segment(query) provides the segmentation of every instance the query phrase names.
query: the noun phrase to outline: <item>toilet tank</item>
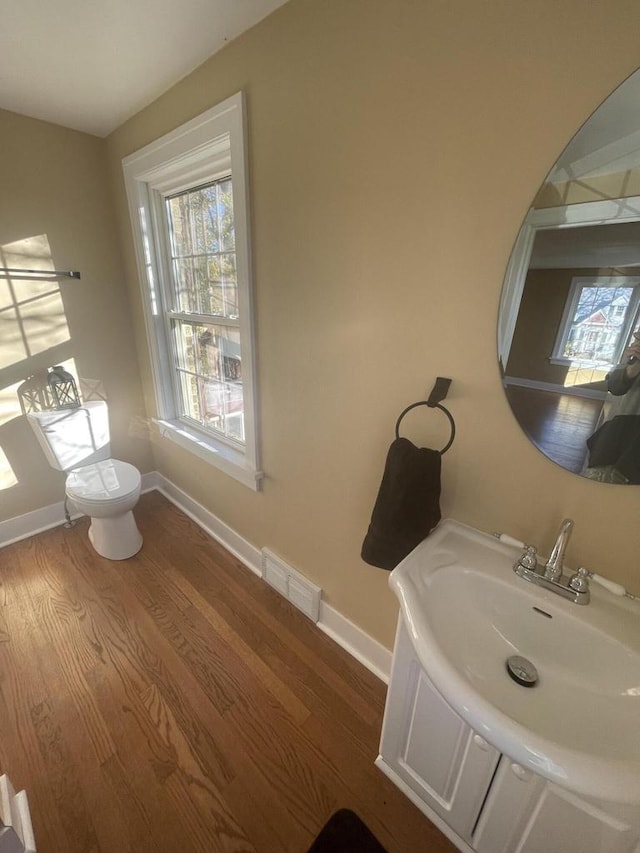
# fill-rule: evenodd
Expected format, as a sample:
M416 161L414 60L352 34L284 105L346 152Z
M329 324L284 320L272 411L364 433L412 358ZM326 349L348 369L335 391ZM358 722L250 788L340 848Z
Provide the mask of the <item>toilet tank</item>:
M68 471L75 468L110 458L110 439L107 404L103 401L90 401L75 409L64 409L27 413L27 418L50 465L57 470Z

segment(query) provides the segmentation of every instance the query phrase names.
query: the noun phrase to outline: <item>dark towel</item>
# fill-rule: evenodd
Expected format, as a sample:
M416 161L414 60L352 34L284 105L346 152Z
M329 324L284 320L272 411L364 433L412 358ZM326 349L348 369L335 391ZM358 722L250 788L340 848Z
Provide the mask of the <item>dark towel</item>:
M439 502L441 487L440 479L441 465L441 455L439 451L417 447L407 439L402 437L396 439L389 448L382 480L361 554L363 561L378 567L391 570L427 536L440 520L441 516Z

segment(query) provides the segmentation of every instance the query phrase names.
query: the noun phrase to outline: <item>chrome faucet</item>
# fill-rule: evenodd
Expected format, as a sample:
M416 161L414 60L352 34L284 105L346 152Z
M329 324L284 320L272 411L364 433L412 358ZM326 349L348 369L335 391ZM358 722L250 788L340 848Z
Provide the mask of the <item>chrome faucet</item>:
M561 523L557 538L551 553L544 567L544 577L553 581L557 581L562 577L564 565L564 555L574 524L573 520L567 518Z
M574 523L571 519L565 519L561 524L557 539L549 558L544 566L538 565L536 549L531 545L525 545L523 552L513 565L514 572L523 579L549 590L575 603L584 605L589 603L590 597L589 582L589 572L585 569L579 569L577 573L569 577L563 575L564 554Z

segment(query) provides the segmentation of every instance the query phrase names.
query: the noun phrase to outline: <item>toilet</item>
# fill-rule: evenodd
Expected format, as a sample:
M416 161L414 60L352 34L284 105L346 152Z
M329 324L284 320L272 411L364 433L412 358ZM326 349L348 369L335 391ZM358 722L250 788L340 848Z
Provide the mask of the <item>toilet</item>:
M67 498L79 511L91 519L88 535L91 543L97 553L110 560L123 560L133 556L140 550L143 541L135 521L132 510L137 503L141 492L141 474L133 465L110 457L110 439L107 404L103 401L90 401L77 408L27 413L27 418L49 463L53 468L67 473L65 488Z

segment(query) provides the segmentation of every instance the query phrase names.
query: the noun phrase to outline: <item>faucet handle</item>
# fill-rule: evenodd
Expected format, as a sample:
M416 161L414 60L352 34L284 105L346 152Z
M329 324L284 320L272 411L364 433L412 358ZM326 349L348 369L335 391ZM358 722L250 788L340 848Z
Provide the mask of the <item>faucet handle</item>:
M589 589L589 579L592 573L587 569L583 567L579 567L577 571L570 579L568 584L569 588L577 592L587 592Z
M526 569L533 570L537 569L537 554L536 547L532 545L524 545L524 550L522 554L518 559L516 564Z

